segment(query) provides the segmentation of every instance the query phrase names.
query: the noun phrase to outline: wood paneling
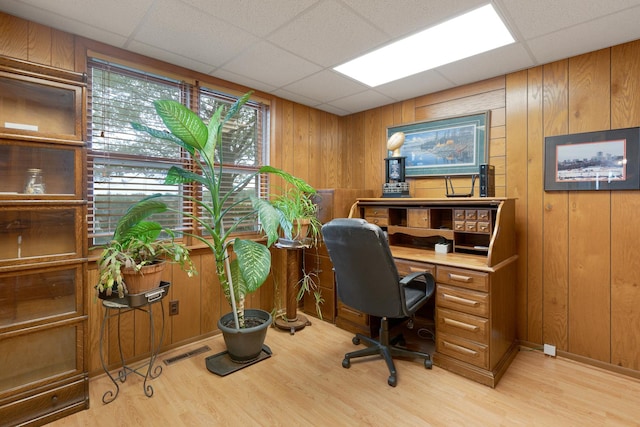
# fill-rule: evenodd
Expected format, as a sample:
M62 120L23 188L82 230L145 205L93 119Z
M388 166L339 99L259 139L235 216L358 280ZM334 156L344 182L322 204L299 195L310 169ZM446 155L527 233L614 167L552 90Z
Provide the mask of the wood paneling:
M75 40L73 35L0 12L0 48L0 54L68 70L75 70Z
M602 361L610 361L610 258L610 192L569 192L568 226L569 230L569 247L568 260L569 270L568 293L568 351ZM569 59L569 132L574 133L608 129L610 121L610 93L609 89L610 75L610 50L607 49Z
M505 137L505 155L509 161L506 165L506 179L511 190L510 196L519 199L524 199L526 203L520 203L521 206L526 206L527 175L521 172L527 169L527 158L517 154L522 147L526 147L527 133L527 72L523 71L506 77L506 108L510 113L507 119L506 127L510 130L508 145ZM516 210L516 233L519 238L516 243L519 257L517 264L516 298L517 336L522 337L527 336L526 330L527 322L527 295L525 269L527 255L526 209Z
M640 241L640 229L637 225L637 217L640 210L640 198L636 192L628 191L620 191L611 193L611 233L612 237L611 258L611 364L640 371L640 335L634 325L640 324L640 246L634 243ZM611 128L620 128L640 125L640 98L638 94L640 90L640 42L633 42L611 48Z

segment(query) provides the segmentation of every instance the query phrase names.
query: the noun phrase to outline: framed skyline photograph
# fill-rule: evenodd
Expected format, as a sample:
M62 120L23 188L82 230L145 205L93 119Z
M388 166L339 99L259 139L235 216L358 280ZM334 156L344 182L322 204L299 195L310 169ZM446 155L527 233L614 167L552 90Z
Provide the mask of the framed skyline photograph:
M564 190L627 190L640 188L639 159L639 147L640 127L545 137L545 191Z
M489 111L478 114L454 117L425 122L421 122L391 127L387 128L387 139L397 132L403 132L405 136L405 141L400 150L401 156L406 157L406 177L435 176L466 175L478 174L480 164L487 163L488 153L488 135L487 128L489 121Z

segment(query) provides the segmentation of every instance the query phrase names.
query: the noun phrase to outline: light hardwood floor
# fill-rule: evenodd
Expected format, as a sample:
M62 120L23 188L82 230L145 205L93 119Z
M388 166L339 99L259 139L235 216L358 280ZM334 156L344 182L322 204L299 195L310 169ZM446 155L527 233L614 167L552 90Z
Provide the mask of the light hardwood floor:
M291 335L284 331L269 329L267 343L273 351L272 357L225 377L209 373L205 367L204 358L225 349L222 337L215 337L160 355L163 374L151 382L155 392L151 398L144 397L141 378L131 375L121 387L120 394L114 402L104 406L101 400L103 393L113 386L104 375L90 380L91 408L55 422L51 426L309 426L635 426L640 424L640 381L562 358L551 358L538 351L521 350L496 388L492 389L436 367L427 371L420 361L397 360L398 384L395 389L387 385L388 370L382 360L353 362L350 369L341 368L343 354L356 348L351 342L351 334L328 323L314 319L313 325ZM166 366L162 361L203 345L211 346L211 351Z

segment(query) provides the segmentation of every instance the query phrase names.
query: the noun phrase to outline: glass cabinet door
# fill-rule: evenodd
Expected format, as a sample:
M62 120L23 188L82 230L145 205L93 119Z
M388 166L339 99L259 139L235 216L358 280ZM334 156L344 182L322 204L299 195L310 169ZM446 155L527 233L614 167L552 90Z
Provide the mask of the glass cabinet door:
M43 269L0 273L0 332L4 329L15 329L17 325L23 325L27 322L33 323L43 319L49 319L55 316L66 317L82 314L82 301L78 296L82 282L82 263L77 265Z
M77 237L77 231L81 226L81 217L82 207L56 206L0 206L0 268L4 265L19 264L63 259L80 258L82 253L81 243Z
M0 71L0 134L22 136L49 140L82 141L81 117L82 105L82 87L64 83L8 73Z
M81 150L77 148L68 146L19 143L7 140L0 140L0 184L0 198L53 198L82 199L81 179L76 179L77 170L81 168Z
M44 328L36 332L0 338L0 388L0 395L5 391L21 387L46 378L53 378L68 375L78 374L83 367L77 351L82 340L83 334L82 323L50 328Z

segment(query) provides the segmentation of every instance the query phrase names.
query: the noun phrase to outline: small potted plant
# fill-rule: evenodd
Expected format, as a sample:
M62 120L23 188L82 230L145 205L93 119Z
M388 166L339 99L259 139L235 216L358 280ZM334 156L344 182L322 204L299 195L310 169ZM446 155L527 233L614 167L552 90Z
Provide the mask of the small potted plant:
M158 223L144 220L151 214L164 211L166 207L160 201L148 200L132 206L120 219L110 241L101 247L103 251L98 261L99 275L98 292L109 298L115 290L119 298L123 298L126 293L133 294L138 294L160 286L160 277L168 261L176 263L191 276L195 273L195 269L190 258L189 251L183 244L175 241L174 233L170 230L163 227ZM163 233L166 237L160 238Z
M284 246L305 247L315 246L322 226L317 217L317 211L318 207L313 198L317 193L315 189L305 190L295 187L290 187L274 198L273 204L281 213L283 219L281 226L283 236L279 240L280 245Z

